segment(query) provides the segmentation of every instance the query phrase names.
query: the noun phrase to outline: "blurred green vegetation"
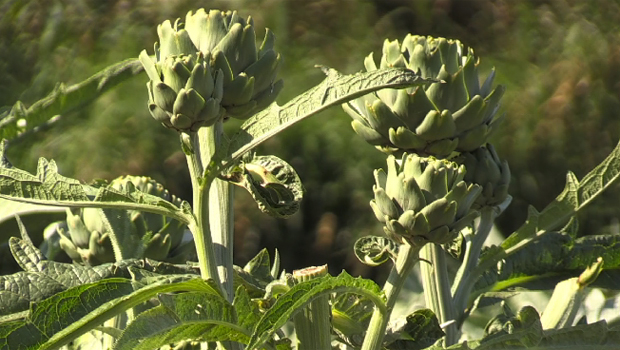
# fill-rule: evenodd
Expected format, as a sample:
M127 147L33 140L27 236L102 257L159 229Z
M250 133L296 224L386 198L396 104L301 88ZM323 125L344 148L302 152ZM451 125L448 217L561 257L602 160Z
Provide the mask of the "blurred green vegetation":
M225 1L154 0L1 0L0 9L0 106L8 106L21 99L27 106L48 93L60 81L70 84L83 80L105 66L139 54L142 49L150 51L157 38L156 26L164 20L183 17L187 11L199 8L237 9L242 16L252 15L259 30L267 26L275 32L283 61L280 75L285 81L285 88L278 99L281 104L322 80L323 74L314 64L328 65L348 74L363 69L363 58L373 51L378 59L384 38L401 40L408 33L456 38L475 49L484 71L497 70L496 82L508 86L502 106L507 118L492 139L500 155L509 161L513 175L511 190L514 202L498 221L499 229L507 235L523 223L528 203L540 210L562 190L566 172L571 169L580 177L602 160L620 138L620 2L616 0L524 0L520 1L498 0L247 0ZM357 263L351 248L356 236L382 233L367 204L371 197L372 169L384 166L384 156L352 133L349 117L340 109L332 109L289 130L266 143L259 152L274 154L290 162L299 172L307 191L301 211L289 220L276 220L260 213L248 194L236 191L236 262L241 265L263 247L279 247L286 270L327 262L334 273L345 267L353 274L370 276L371 270ZM38 157L55 158L62 174L85 181L100 178L111 179L122 174L147 175L157 179L182 198L190 199L189 179L176 135L153 121L146 108L146 75L130 80L81 111L65 116L51 128L12 143L8 154L15 166L34 171ZM620 211L617 185L581 216L581 235L615 231ZM231 121L227 126L231 131L240 124Z

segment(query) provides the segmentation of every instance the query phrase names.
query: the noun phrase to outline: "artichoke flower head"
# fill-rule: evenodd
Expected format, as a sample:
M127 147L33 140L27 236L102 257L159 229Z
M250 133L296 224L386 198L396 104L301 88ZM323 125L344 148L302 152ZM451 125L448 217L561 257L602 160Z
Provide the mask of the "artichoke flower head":
M195 249L189 232L183 224L178 221L161 215L131 210L112 210L104 211L94 208L84 208L73 212L67 208L67 220L58 231L60 238L60 246L74 261L84 263L92 266L115 261L114 251L112 241L112 232L109 232L110 226L105 224L111 217L122 222L123 231L114 233L118 240L122 240L123 235L129 235L131 239L123 241L136 242L135 255L125 258L147 258L175 263L182 263L191 259ZM125 191L129 185L147 194L158 196L180 207L182 201L169 193L162 185L147 177L133 176L123 176L113 180L110 184L116 190Z
M500 100L504 92L504 87L500 86L493 88L494 72L480 86L478 70L479 62L471 48L466 48L457 40L419 36L408 34L402 42L385 40L383 47L383 53L378 68L371 52L364 62L365 66L368 71L389 67L406 67L420 74L424 78L433 78L441 82L399 90L386 89L370 94L344 104L343 108L353 118L352 126L356 133L383 152L390 154L414 153L442 158L450 156L454 152L472 151L486 143L498 120L497 112Z
M159 43L155 43L155 55L153 60L144 49L140 55L140 59L150 80L147 84L149 95L148 107L153 117L167 127L182 132L194 132L204 126L212 126L217 122L230 117L242 119L248 118L273 102L282 87L282 80L275 81L281 56L273 50L275 39L273 33L267 30L261 46L257 49L256 38L252 18L243 19L236 12L212 10L207 13L203 8L194 13L189 12L184 23L177 19L173 24L168 20L158 26Z
M413 154L404 154L400 162L391 154L387 160L387 173L382 169L375 170L374 174L376 183L373 188L374 198L369 202L377 219L384 224L384 231L389 238L401 244L406 243L416 247L429 242L444 244L453 240L463 228L470 224L478 216L478 212L472 209L472 205L482 190L478 184L469 184L464 181L465 167L450 161L436 159L432 157L423 158Z

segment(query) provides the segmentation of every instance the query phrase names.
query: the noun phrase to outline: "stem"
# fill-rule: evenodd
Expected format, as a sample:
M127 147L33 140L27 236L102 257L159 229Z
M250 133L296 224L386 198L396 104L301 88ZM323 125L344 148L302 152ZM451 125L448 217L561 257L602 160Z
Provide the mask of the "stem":
M297 350L331 349L331 325L330 321L331 315L331 309L329 303L329 296L325 295L315 299L294 316L293 320L297 337ZM305 269L293 271L293 277L298 283L318 278L327 275L327 265L316 267L310 267Z
M426 245L420 252L420 258L431 262L420 265L425 299L427 307L431 309L437 316L440 324L455 320L455 314L454 305L450 289L450 282L448 274L445 253L438 244L431 243ZM444 327L446 334L444 345L449 346L455 344L458 340L458 331L454 322Z
M413 247L407 244L400 245L400 249L396 261L384 286L383 291L386 297L386 307L387 311L384 315L375 307L361 350L377 350L382 348L382 343L390 316L396 302L398 296L410 272L417 262L418 254L421 247Z
M458 314L457 320L462 323L461 319L465 312L468 305L469 296L476 280L469 278L473 270L477 267L482 247L488 236L493 226L494 221L498 213L496 208L492 207L484 207L481 211L481 215L475 232L469 232L464 235L466 242L466 249L463 263L459 269L453 290L454 302L455 309Z
M210 232L214 250L213 251L219 277L229 302L231 302L234 296L233 285L233 228L234 221L233 200L233 187L227 182L219 179L215 179L209 193L209 203L210 207L216 209L209 212L210 228ZM206 160L202 162L203 166L202 171L210 161L224 137L223 124L221 120L212 127L199 129L197 135L199 144L196 150L200 155L201 159Z
M213 181L213 178L202 178L203 167L203 163L199 154L197 154L198 147L198 139L194 133L191 136L195 151L187 155L188 164L192 186L193 198L193 209L196 220L195 223L190 224L189 227L193 235L197 251L198 260L202 278L207 279L212 279L219 285L220 283L215 260L213 243L211 238L209 224L209 189ZM202 128L207 130L213 128Z

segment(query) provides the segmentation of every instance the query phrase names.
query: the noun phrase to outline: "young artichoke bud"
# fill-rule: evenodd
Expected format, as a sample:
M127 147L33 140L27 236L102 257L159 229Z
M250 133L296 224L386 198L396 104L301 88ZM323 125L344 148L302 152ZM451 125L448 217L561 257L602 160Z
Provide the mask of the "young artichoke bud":
M203 126L211 126L221 119L223 114L220 105L222 99L224 77L222 71L213 71L209 64L211 57L200 52L192 44L188 34L184 29L180 29L178 20L173 27L168 20L157 27L162 47L155 46L155 62L144 50L140 55L140 60L150 80L147 84L149 99L148 106L152 116L167 127L182 132L194 132Z
M193 13L191 11L187 14L185 27L193 44L206 56L212 57L210 63L214 70L223 72L223 94L221 105L225 110L225 117L231 117L239 119L246 119L265 108L273 102L283 87L282 79L275 81L280 61L280 54L274 51L275 36L268 28L261 45L258 49L253 20L250 16L246 19L239 16L236 11L227 11L211 10L207 13L203 8Z
M407 243L414 246L420 246L428 242L440 244L448 243L457 236L462 229L471 223L479 213L471 208L481 190L478 184L468 184L464 181L465 167L446 160L438 160L433 157L425 158L412 154L404 154L402 160L398 161L392 154L387 158L387 175L383 169L375 170L374 198L370 204L377 219L384 224L384 230L388 237L402 244Z
M474 208L479 208L487 206L496 206L504 202L507 198L511 175L507 161L501 161L492 145L489 144L485 147L481 147L472 152L466 152L462 154L454 160L458 163L464 165L467 170L464 178L465 182L478 184L482 189L481 193L474 204Z
M433 78L442 82L400 90L385 89L362 97L344 104L343 108L353 118L352 126L356 133L380 150L389 154L398 154L405 152L434 156L440 158L446 157L455 151L472 151L484 144L499 120L497 113L500 100L504 92L504 86L492 87L494 76L494 70L481 86L479 82L478 67L479 61L474 55L473 49L465 47L457 40L419 36L408 34L401 45L398 41L385 40L379 68L394 67L405 67L417 72L424 78ZM367 70L372 71L378 69L371 53L364 61Z
M74 213L67 210L66 230L59 229L60 239L60 247L75 261L85 263L92 266L115 261L114 253L110 235L115 234L118 239L122 241L122 235L132 235L142 242L143 246L135 252L141 252L140 256L131 256L126 258L147 258L175 263L182 263L191 259L191 255L194 251L193 241L186 238L191 237L191 233L187 232L185 226L179 222L160 215L131 210L126 211L118 210L108 210L119 220L126 220L122 226L128 229L121 232L109 233L101 212L94 208L84 208ZM128 190L129 185L134 187L142 192L157 196L177 205L181 205L181 200L174 197L157 182L147 177L129 176L124 176L111 181L111 187L122 192Z

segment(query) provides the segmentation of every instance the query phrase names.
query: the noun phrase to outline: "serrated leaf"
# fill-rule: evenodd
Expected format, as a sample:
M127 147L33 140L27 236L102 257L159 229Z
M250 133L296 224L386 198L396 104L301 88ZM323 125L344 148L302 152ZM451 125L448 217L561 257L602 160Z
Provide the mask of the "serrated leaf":
M394 261L398 254L398 244L387 237L373 236L364 236L357 240L354 245L354 252L357 258L363 263L372 266L378 266L390 259Z
M343 75L333 69L325 69L327 77L324 81L282 106L274 104L249 119L241 126L241 130L232 136L228 150L223 147L223 153L218 154L217 158L224 163L222 168L227 168L233 163L239 160L243 155L274 135L302 120L314 115L332 106L338 105L355 98L385 88L403 88L433 82L434 80L423 79L412 71L400 68L391 68L347 75Z
M74 264L63 263L46 260L41 260L41 255L35 247L20 239L13 237L11 241L11 249L18 257L23 265L28 267L28 271L20 272L10 275L0 276L0 316L15 314L14 318L22 318L22 314L16 314L29 309L30 303L36 303L68 289L84 284L93 283L107 278L118 277L136 280L141 282L149 278L155 278L164 274L190 274L199 275L198 269L187 265L176 265L153 261L149 259L133 259L91 267Z
M300 179L293 167L283 160L275 156L255 156L250 160L242 163L238 168L239 173L231 182L246 189L252 196L257 203L259 208L263 212L275 217L285 218L297 212L300 206L304 190Z
M338 277L328 276L330 275L297 284L288 291L279 297L274 304L263 316L252 332L252 337L248 346L248 350L257 349L266 341L289 319L297 312L318 297L326 294L342 292L359 294L371 300L378 309L385 311L385 302L379 287L373 281L360 278L354 278L343 271Z
M357 348L361 347L364 339L364 335L367 329L374 310L374 304L371 300L360 295L349 293L338 294L332 302L332 325L336 333L341 341L353 347Z
M620 235L602 235L586 236L576 239L568 235L557 232L551 232L544 235L524 248L505 258L498 264L485 271L474 287L474 296L486 290L498 291L517 286L521 286L533 289L552 289L558 281L549 277L566 278L577 275L600 257L602 257L605 263L604 268L614 271L620 267ZM486 255L483 250L483 260Z
M429 309L420 309L407 316L405 322L401 324L397 327L389 330L385 340L389 339L388 344L384 346L391 350L419 350L424 349L430 346L445 335L435 314Z
M213 291L191 292L172 295L159 295L160 305L141 314L128 326L115 346L117 350L134 349L151 349L188 339L196 341L206 341L210 342L231 340L246 343L250 336L249 331L237 325L235 321L236 315L233 306L217 292Z
M27 108L19 101L9 110L0 114L0 139L12 139L28 131L34 130L42 125L54 123L59 115L64 115L86 105L116 85L140 73L143 69L138 59L129 59L107 67L84 81L68 87L63 84L58 84L50 94Z
M88 207L114 209L137 210L167 216L188 225L193 220L191 212L187 212L187 207L178 208L173 204L157 196L148 194L140 191L133 186L129 186L123 191L117 190L110 186L98 188L82 184L77 180L65 177L59 174L55 162L40 158L35 176L25 171L15 168L0 167L0 198L21 202L42 205L68 207Z

